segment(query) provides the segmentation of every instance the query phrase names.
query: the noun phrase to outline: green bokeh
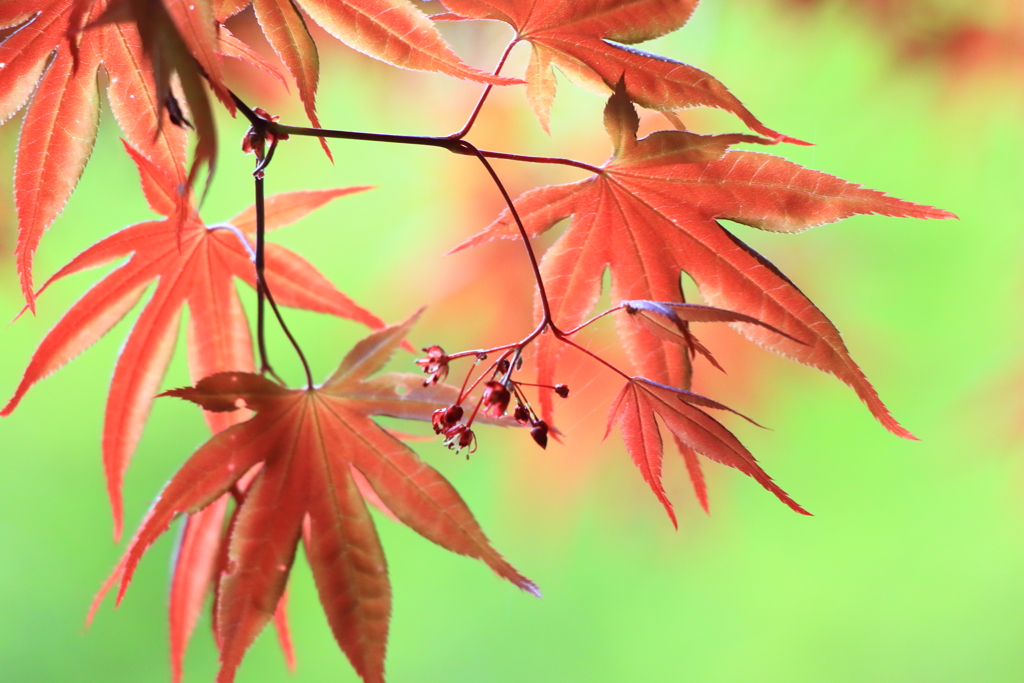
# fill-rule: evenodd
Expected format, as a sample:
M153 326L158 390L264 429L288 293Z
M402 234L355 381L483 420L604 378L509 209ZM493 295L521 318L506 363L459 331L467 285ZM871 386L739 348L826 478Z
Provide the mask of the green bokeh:
M939 73L899 67L866 28L838 14L802 22L779 17L776 4L707 1L684 31L658 41L651 50L693 63L720 77L766 124L817 145L777 150L795 161L907 199L950 209L960 221L930 222L863 216L792 237L735 229L796 280L837 324L854 354L898 418L923 440L916 443L895 438L876 425L851 391L831 378L763 354L762 400L738 405L774 430L735 429L776 480L817 516L799 518L739 473L711 467L712 516L699 514L676 461L668 465L669 488L681 512L681 530L674 532L621 448L603 450L581 497L559 504L559 463L573 443L537 455L520 439L504 450L494 438L468 463L429 443L421 452L456 484L499 549L545 590L538 601L501 582L479 563L448 554L387 520L379 522L396 596L387 668L392 682L582 682L659 681L828 683L1014 683L1024 680L1024 474L1014 430L1024 414L1021 311L1024 211L1024 132L1020 91L998 81L951 93ZM82 632L87 604L121 552L113 543L98 449L104 398L116 352L130 323L124 321L112 335L32 391L15 414L0 423L0 682L167 682L166 589L171 538L151 550L118 612L105 605L89 632ZM402 319L439 292L429 281L473 259L440 255L481 223L444 208L460 204L465 165L431 150L335 145L336 165L326 164L312 141L293 141L271 169L271 191L356 184L379 184L377 191L342 200L274 238L308 256L346 292L390 321ZM414 74L387 81L388 70L357 57L329 56L320 109L327 126L432 134L459 124L472 87ZM43 241L36 272L45 275L110 230L149 217L108 115L92 162L67 210ZM299 668L290 678L270 632L261 636L242 667L238 681L355 681L327 628L302 559L292 575L292 613ZM206 438L201 420L187 405L159 400L126 480L127 525L133 525L182 459ZM588 146L596 162L607 152L600 130L600 100L561 81L550 141L531 122L519 92L506 95L520 110L501 149L548 152L560 145ZM38 313L2 330L1 388L11 392L38 339L96 276L85 273L52 289ZM294 326L321 375L361 333L351 324L293 312ZM227 146L205 216L223 221L251 202L244 160ZM186 681L212 681L217 657L204 619L187 657ZM423 335L474 343L450 324L461 312L429 310ZM12 262L0 274L0 318L12 319L20 306ZM186 383L184 363L176 357L165 386ZM418 103L414 92L428 82L435 105ZM224 140L241 136L242 124L225 121ZM455 29L462 52L477 48Z

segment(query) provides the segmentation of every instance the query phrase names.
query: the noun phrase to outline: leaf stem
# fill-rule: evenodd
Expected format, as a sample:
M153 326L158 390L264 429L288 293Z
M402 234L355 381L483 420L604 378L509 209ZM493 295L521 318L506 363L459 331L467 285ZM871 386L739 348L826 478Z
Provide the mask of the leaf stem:
M298 356L305 372L308 390L313 390L314 384L310 366L300 346L288 327L278 308L265 278L265 211L263 171L266 167L275 148L272 144L266 159L257 161L257 169L254 173L256 193L256 245L254 262L256 273L258 302L257 323L258 346L261 360L261 372L268 372L280 381L280 379L269 364L266 347L264 297L273 311L279 324Z
M282 330L290 342L299 357L305 373L307 382L307 390L313 391L314 383L310 366L303 352L296 339L287 326L265 281L262 281L263 291L272 310Z
M451 140L461 140L467 135L474 124L488 96L494 87L493 84L488 84L484 90L465 124L461 130L448 136ZM520 40L517 36L505 49L493 73L494 77L499 75L511 51Z
M578 332L603 317L619 310L623 309L623 306L620 304L593 317L585 322L570 330L561 333L563 336L568 337Z
M550 157L539 157L481 150L463 138L472 127L491 89L488 85L465 125L459 132L445 137L400 135L326 129L284 125L259 116L232 92L232 98L257 133L272 133L276 139L290 135L436 147L464 156L475 156L485 168L501 194L516 224L529 258L541 302L543 314L542 319L535 329L519 342L490 349L460 352L449 356L449 360L464 357L514 349L518 352L548 328L561 341L577 348L625 377L629 377L619 369L567 338L610 311L604 313L568 332L562 332L555 325L537 257L530 241L530 237L512 199L488 158L525 162L572 166L597 174L604 172L601 168L570 159ZM258 179L257 236L258 280L280 323L302 360L311 388L312 380L308 365L298 345L285 326L262 277L262 179ZM504 52L494 72L497 76L518 39L511 42ZM268 158L256 168L259 175L266 166L274 149L272 145ZM260 327L261 356L266 364L262 327Z
M269 363L265 335L265 289L264 282L265 260L264 254L265 238L264 230L265 226L265 207L264 180L262 171L254 176L255 182L256 234L256 245L253 259L256 273L257 307L257 342L260 359L260 374L269 373L277 377Z
M469 142L463 140L457 142L473 153L478 158L489 174L502 195L510 212L514 219L529 257L541 301L543 313L543 319L557 334L557 329L554 324L546 291L536 255L530 242L530 238L515 206L513 201L496 172L483 154Z
M635 378L627 374L617 367L604 359L568 338L563 333L555 332L556 336L560 341L573 347L601 363L616 373L620 375L629 381L633 381Z
M485 150L480 150L480 153L487 158L491 158L525 162L532 163L563 165L579 168L595 174L603 173L603 169L586 163L566 158L550 157L542 157L512 154L508 153ZM464 153L456 151L454 153Z

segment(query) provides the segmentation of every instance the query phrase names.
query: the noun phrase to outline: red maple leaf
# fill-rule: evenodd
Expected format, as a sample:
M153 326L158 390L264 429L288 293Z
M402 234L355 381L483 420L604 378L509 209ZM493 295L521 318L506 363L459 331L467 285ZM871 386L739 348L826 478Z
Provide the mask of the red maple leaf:
M518 0L443 0L443 4L455 15L441 15L435 19L469 18L503 21L515 28L516 39L531 42L531 58L526 73L528 100L541 125L547 130L556 88L553 65L579 86L607 94L625 74L628 95L636 103L648 108L666 111L702 106L718 108L735 114L752 129L771 138L796 142L763 125L723 84L709 74L686 64L628 47L665 35L682 27L696 8L699 0L594 0L568 3L557 0L522 2Z
M249 326L233 283L236 277L255 287L255 272L250 253L255 227L251 208L226 225L205 226L193 211L182 222L173 218L142 223L120 230L84 251L49 279L39 292L66 276L129 256L128 261L107 275L70 308L39 345L18 388L0 415L9 415L32 385L55 371L103 336L133 307L153 280L158 283L136 322L117 361L108 396L103 434L103 458L114 519L115 537L119 537L122 523L121 487L124 474L173 351L183 304L189 308L188 358L193 380L228 369L251 372L253 364ZM275 298L280 304L335 315L376 328L384 323L342 294L307 261L286 249L270 244L266 245L266 278ZM170 217L176 209L178 180L183 177L183 166L177 165L178 174L169 173L126 144L126 148L138 166L146 199L153 211ZM271 197L267 202L266 229L285 226L336 197L368 189L359 187L332 190L295 192ZM214 432L236 421L231 417L206 415Z
M386 63L408 69L440 73L462 79L493 84L510 84L522 81L493 76L465 64L451 49L426 15L406 0L257 0L252 0L255 15L268 41L294 78L308 117L316 126L320 126L316 113L315 98L319 77L319 59L317 49L300 9L330 34L350 47ZM216 19L221 22L251 4L245 0L228 0L217 3Z
M524 194L514 202L530 237L539 235L571 215L574 221L543 257L541 268L555 325L565 331L580 325L599 299L604 269L611 269L613 302L638 299L672 304L683 302L680 273L690 274L708 304L753 318L765 324L732 323L739 332L766 348L832 374L852 387L881 423L898 436L913 438L890 414L848 352L838 331L819 309L773 265L722 227L719 218L767 230L792 233L861 213L938 219L956 217L946 211L905 202L767 154L726 150L736 143L772 144L776 141L743 134L704 136L682 131L660 131L637 140L638 118L622 81L605 108L605 125L614 145L613 156L591 179L536 189ZM689 361L678 347L635 325L620 324L619 333L638 374L658 383L688 389ZM564 346L551 334L537 340L538 383L553 385L557 355ZM491 226L456 249L460 249L498 239L516 239L520 233L506 210ZM542 416L549 421L554 407L549 393L541 393ZM640 406L640 394L632 405Z
M369 378L387 362L416 319L374 333L354 346L331 377L319 387L290 390L252 373L220 372L190 387L165 392L196 403L208 411L232 411L244 406L256 411L255 417L215 435L182 466L159 496L108 583L120 579L119 603L143 554L178 514L201 514L255 468L259 468L234 512L215 598L215 629L220 652L218 683L229 683L247 648L274 615L284 592L300 536L332 631L357 672L368 683L383 681L384 659L392 596L382 548L358 487L357 476L364 477L395 517L428 539L454 552L480 559L502 577L539 596L536 586L516 571L490 545L465 503L446 479L370 418L373 414L428 421L435 410L453 402L460 391L445 385L425 386L417 374L389 374Z
M757 463L753 456L728 429L700 408L734 411L721 404L694 393L640 378L633 378L623 388L611 407L608 428L609 433L613 425L619 424L626 447L645 480L663 505L673 524L677 525L675 514L662 484L663 443L655 415L659 416L677 441L685 459L699 499L703 507L707 510L707 500L698 464L696 477L689 459L695 451L719 463L735 468L752 477L792 509L802 514L810 514L776 485Z
M49 2L33 0L0 5L0 27L18 27L0 46L0 123L11 117L31 98L20 134L14 185L20 232L16 252L23 294L34 311L31 265L33 256L44 231L62 211L88 161L96 135L99 115L98 71L102 64L108 77L107 93L114 116L132 147L145 149L156 165L180 174L172 187L185 188L184 157L187 137L184 129L173 124L167 112L172 71L177 68L200 138L195 159L212 163L217 148L212 119L194 62L164 54L161 69L155 73L151 56L153 38L148 39L132 22L118 22L106 12L107 3L56 0ZM273 68L225 30L209 48L217 64L221 54L249 61L266 71ZM155 17L143 27L156 32ZM175 34L171 28L161 34Z

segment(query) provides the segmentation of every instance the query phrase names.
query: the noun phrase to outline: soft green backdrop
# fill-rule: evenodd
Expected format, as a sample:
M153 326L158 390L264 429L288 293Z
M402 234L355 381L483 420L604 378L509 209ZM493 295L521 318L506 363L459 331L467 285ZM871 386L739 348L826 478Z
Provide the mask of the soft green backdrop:
M834 14L800 21L778 16L776 4L706 1L689 27L649 48L714 72L768 125L818 145L777 151L819 170L959 214L961 221L933 222L861 217L798 236L757 234L736 228L802 286L840 327L853 353L899 419L923 440L917 444L897 439L877 426L851 391L830 378L759 352L751 352L757 378L717 381L733 405L773 428L762 431L734 423L745 444L814 518L797 517L743 475L710 465L712 516L703 516L674 457L666 470L681 529L674 532L619 445L597 446L589 435L542 453L518 435L509 441L487 433L480 452L467 462L430 443L420 452L455 482L500 550L544 589L543 601L499 581L483 565L440 550L386 519L379 524L389 560L395 597L388 680L406 683L700 681L1015 683L1024 680L1024 130L1019 87L994 80L953 91L939 73L894 64L886 48L856 21ZM166 589L171 538L162 539L145 561L121 609L105 605L88 633L82 620L94 592L120 554L112 539L98 446L108 376L129 323L30 393L16 414L0 423L0 682L167 682ZM421 304L444 302L429 311L415 342L474 345L491 319L459 299L474 293L473 303L510 295L505 289L529 287L521 279L474 279L472 253L441 258L499 207L491 189L467 160L441 157L442 152L335 144L336 166L328 165L310 141L292 141L273 163L270 191L374 183L379 190L341 201L274 238L309 256L345 291L389 320L403 319ZM438 135L459 126L476 89L429 75L397 74L352 53L325 55L328 74L319 105L326 126ZM43 241L36 272L43 277L106 232L149 216L107 116L92 162L71 204ZM561 81L551 140L530 120L520 91L499 94L478 138L493 149L567 153L600 162L608 151L600 129L601 100ZM239 674L239 682L356 680L326 627L308 570L300 558L292 582L292 616L299 666L290 677L270 632L256 643ZM205 434L199 416L184 403L159 401L126 480L128 527ZM78 276L46 293L37 319L27 317L0 331L0 390L12 392L36 342L96 275ZM223 221L251 202L245 170L252 163L231 151L244 126L225 121L225 154L205 215ZM322 376L361 333L354 325L291 313L296 329ZM215 651L204 619L186 661L186 681L212 681ZM453 26L451 34L461 52L481 66L492 64L499 46ZM7 255L0 275L0 318L10 320L21 307L12 263ZM166 387L187 381L183 363L175 359ZM735 129L728 116L694 119ZM529 291L511 291L528 310ZM275 105L299 122L297 109Z

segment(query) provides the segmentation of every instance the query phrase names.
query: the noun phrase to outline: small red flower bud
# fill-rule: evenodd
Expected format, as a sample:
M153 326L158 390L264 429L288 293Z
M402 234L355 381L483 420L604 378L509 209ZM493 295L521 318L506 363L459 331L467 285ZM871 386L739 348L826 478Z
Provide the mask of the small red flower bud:
M447 376L448 372L448 363L449 359L441 347L437 345L432 346L421 349L428 354L426 358L417 359L415 363L421 367L430 376L423 381L424 386L432 385L444 380Z
M242 140L242 149L245 154L254 153L261 162L265 158L266 146L268 142L272 145L277 141L288 139L288 134L284 133L276 134L266 130L262 125L258 131L255 126L249 128ZM252 111L262 120L271 123L276 122L280 117L271 115L261 108L257 108ZM192 127L186 119L185 123Z
M511 399L511 394L507 388L501 383L493 380L486 383L484 389L482 402L485 414L490 417L495 418L502 416L506 411Z
M530 412L524 405L520 404L515 407L513 416L518 423L524 425L528 424L530 421Z
M569 394L569 387L564 384L557 384L554 388L555 393L562 398L566 398Z
M464 414L464 408L460 405L452 405L447 410L445 418L449 424L456 424L461 420Z
M461 405L453 405L436 410L432 415L432 423L435 433L439 434L458 424L464 414L464 410Z
M469 448L469 453L475 452L476 448L476 440L475 435L471 429L463 424L456 424L444 431L445 437L444 444L450 449L458 451L464 448Z
M441 408L434 411L431 418L432 426L436 434L439 434L444 431L446 427L445 422L445 415L447 412L447 408Z
M533 426L530 433L534 441L543 448L545 449L548 441L548 425L542 420L538 420Z

